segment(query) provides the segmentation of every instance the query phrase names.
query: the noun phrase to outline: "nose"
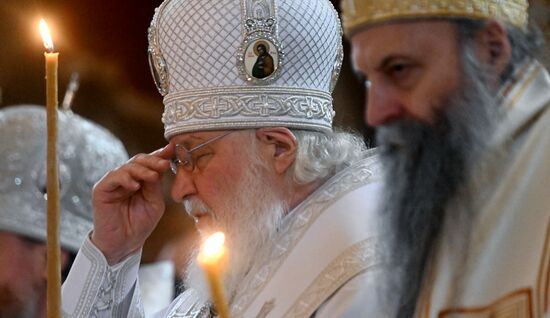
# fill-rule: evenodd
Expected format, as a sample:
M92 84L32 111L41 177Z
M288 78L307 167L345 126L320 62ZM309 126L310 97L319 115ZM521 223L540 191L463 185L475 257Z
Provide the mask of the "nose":
M172 199L176 202L181 203L186 196L192 195L197 193L195 184L193 179L192 172L188 172L180 168L174 178L171 188L171 195Z
M366 110L367 122L370 126L375 127L380 126L401 118L404 114L404 109L396 94L389 89L375 83L371 82L369 89L367 92L366 105L365 104Z

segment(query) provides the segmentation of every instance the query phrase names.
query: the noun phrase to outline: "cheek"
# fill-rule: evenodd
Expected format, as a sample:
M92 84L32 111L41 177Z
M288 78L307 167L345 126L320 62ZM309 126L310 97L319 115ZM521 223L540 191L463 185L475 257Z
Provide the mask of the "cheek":
M455 52L454 55L446 59L443 59L438 63L431 79L434 84L434 92L438 92L440 93L434 94L435 102L438 102L440 106L448 100L460 86L460 80L462 76L462 70Z
M15 248L10 251L10 255L6 257L2 257L2 261L0 261L1 275L3 276L20 279L30 278L29 276L33 275L40 270L37 269L42 262L42 260L37 259L36 254L29 250L25 249L19 249Z
M45 284L37 267L42 261L35 259L37 255L34 250L16 242L12 242L9 247L0 243L0 302L7 306L9 304L14 305L14 303L30 298Z
M235 161L234 164L226 164L213 167L209 167L201 177L195 181L196 186L200 197L207 205L215 211L226 204L227 200L231 200L234 195L235 186L243 176L244 168Z
M236 187L245 175L248 168L250 170L252 149L243 147L251 147L250 142L244 139L238 143L230 145L218 153L216 160L212 160L200 177L195 179L195 184L200 198L215 212L220 209L226 207L228 202L236 195L240 195L237 191Z
M459 86L458 75L457 77L458 72L452 72L453 68L448 68L446 72L434 72L425 78L417 91L413 94L409 100L411 104L411 112L414 117L424 122L433 122L435 119L435 114L440 110L445 107L451 96L455 93Z
M4 236L0 241L0 283L4 284L9 281L18 276L17 273L23 270L21 266L26 267L26 256L28 252L18 240L18 239L12 237L8 238Z

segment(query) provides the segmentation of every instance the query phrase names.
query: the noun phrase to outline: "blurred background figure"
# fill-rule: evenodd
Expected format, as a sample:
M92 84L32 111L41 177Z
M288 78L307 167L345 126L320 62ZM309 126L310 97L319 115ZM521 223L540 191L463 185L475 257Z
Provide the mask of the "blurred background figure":
M0 109L0 318L28 318L45 317L47 268L46 255L46 114L44 106L20 105ZM124 162L129 158L120 140L103 128L69 111L59 113L59 137L58 146L60 185L61 217L60 239L62 248L61 268L64 274L68 271L75 254L84 238L92 227L91 198L92 187L106 172Z
M363 77L369 95L365 103L368 123L376 128L378 149L385 172L385 190L383 212L387 220L388 245L385 249L390 261L384 287L389 310L398 312L382 316L411 317L548 317L550 313L548 284L550 272L550 129L550 73L539 61L549 57L542 35L532 22L547 28L549 18L543 2L534 3L529 12L527 0L502 1L482 0L455 1L343 0L344 28L352 44L354 64Z

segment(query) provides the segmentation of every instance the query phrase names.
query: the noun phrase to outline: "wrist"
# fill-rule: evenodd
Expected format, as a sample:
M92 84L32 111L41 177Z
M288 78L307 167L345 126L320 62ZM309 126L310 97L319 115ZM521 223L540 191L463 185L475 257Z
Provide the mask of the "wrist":
M102 253L106 260L109 266L113 266L121 262L135 251L124 251L123 249L110 247L108 243L105 245L99 236L93 230L90 235L90 240L93 245Z

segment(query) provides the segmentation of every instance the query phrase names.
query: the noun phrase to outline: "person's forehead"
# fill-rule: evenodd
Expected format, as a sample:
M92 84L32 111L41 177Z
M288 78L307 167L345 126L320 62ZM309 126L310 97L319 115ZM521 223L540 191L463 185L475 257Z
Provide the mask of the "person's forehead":
M382 23L366 27L358 31L352 36L351 40L353 47L354 62L358 63L367 62L376 64L388 54L401 54L414 56L420 54L427 54L426 50L439 46L442 42L451 41L455 41L455 27L449 21L437 19L439 20L407 20ZM358 68L362 65L356 65Z
M184 146L187 148L198 145L205 142L209 141L211 139L226 133L229 131L223 131L197 131L184 133L173 136L169 141L170 143L175 144L179 144Z
M174 136L170 139L170 143L180 144L199 143L204 141L208 139L211 134L213 134L213 132L205 131L199 131L195 132L192 132L179 134Z
M373 33L392 32L399 31L404 33L427 34L432 34L435 32L453 28L454 22L453 24L454 19L442 18L404 18L402 19L398 19L378 22L362 26L353 31L350 37L352 39L359 35L367 33ZM394 36L400 36L400 34L394 34ZM391 40L394 38L390 38L386 40Z

